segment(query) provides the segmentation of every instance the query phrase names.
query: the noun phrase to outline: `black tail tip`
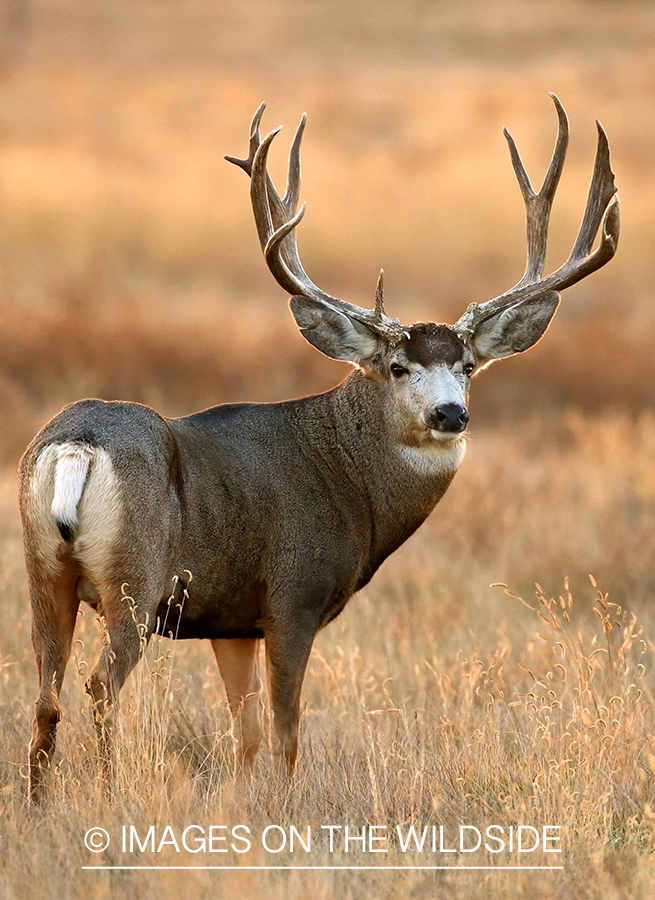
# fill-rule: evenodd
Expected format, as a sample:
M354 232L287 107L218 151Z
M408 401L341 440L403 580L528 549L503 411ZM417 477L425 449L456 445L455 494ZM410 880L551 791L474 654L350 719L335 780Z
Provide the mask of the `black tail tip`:
M75 535L73 527L67 522L57 521L56 524L59 531L64 541L69 542L73 540Z

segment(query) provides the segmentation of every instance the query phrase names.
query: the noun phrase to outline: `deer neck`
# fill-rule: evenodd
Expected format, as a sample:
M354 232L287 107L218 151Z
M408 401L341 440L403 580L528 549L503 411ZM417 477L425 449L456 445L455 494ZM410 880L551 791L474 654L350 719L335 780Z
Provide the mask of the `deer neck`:
M383 484L389 484L390 475L395 472L404 485L421 486L422 491L440 490L444 481L446 490L464 456L465 438L444 442L436 441L428 431L421 437L404 422L393 402L388 384L368 377L356 370L352 375L325 396L334 410L335 431L343 445L348 448L366 476L380 476Z
M322 434L323 445L315 448L325 457L329 455L329 467L339 469L340 484L369 509L372 550L377 565L411 535L427 517L448 487L463 457L465 449L464 439L443 445L433 440L420 444L408 431L391 402L387 383L371 380L357 370L339 386L315 399L320 403L326 427ZM326 440L327 433L331 434L332 440Z

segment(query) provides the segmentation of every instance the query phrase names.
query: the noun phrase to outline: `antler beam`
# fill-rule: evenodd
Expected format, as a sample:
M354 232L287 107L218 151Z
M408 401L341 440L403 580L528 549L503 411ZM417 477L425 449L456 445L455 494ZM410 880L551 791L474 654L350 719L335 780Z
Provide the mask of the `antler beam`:
M259 127L266 104L262 103L254 115L251 126L248 157L242 159L229 156L224 157L244 170L251 177L251 199L259 240L269 269L278 283L290 294L308 297L361 323L387 341L396 343L402 338L403 329L399 322L388 317L383 308L382 279L377 282L375 309L368 310L329 295L312 282L302 266L297 249L295 230L305 214L305 204L296 212L300 188L300 148L306 120L303 115L290 148L286 193L281 199L267 171L267 160L271 144L280 129L273 130L262 140L260 136Z
M522 162L516 145L510 134L505 130L513 166L523 197L526 209L528 257L525 272L520 281L509 291L483 304L472 303L454 327L461 336L471 335L481 324L504 310L552 291L559 292L572 285L603 266L613 257L617 249L620 226L618 198L610 163L609 146L605 132L597 120L598 141L594 168L582 222L569 258L560 268L545 278L541 278L545 260L550 212L565 160L569 134L568 122L564 108L556 96L551 94L559 119L558 135L552 158L539 194L534 191ZM601 231L600 246L592 253L592 246L600 227Z

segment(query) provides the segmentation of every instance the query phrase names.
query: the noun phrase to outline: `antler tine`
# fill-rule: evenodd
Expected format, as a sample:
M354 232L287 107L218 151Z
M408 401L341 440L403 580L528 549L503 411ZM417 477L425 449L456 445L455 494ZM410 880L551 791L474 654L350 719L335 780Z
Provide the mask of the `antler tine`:
M300 149L306 118L304 114L295 135L290 152L287 188L284 199L280 197L267 170L267 159L271 143L281 128L275 129L262 140L260 136L259 127L266 105L265 101L258 107L251 124L248 157L243 159L226 155L225 159L243 169L251 177L251 201L260 244L270 267L274 267L273 275L283 288L293 294L305 294L312 284L302 269L294 244L286 244L284 254L287 258L289 266L280 257L280 246L302 218L305 207L294 217L300 186ZM297 278L302 273L305 277ZM315 287L316 292L322 293Z
M588 255L601 222L607 206L617 190L614 181L614 174L611 169L609 147L607 136L600 122L596 119L596 124L598 132L598 141L593 173L588 194L587 202L582 222L570 258L575 259Z
M384 270L381 268L376 286L375 303L375 315L381 322L385 316L384 305Z
M273 257L278 253L288 269L287 274L291 274L303 284L314 289L317 293L322 293L318 287L313 284L305 272L299 258L295 238L291 234L304 215L304 205L299 214L295 216L300 189L300 150L306 122L306 114L303 114L290 148L286 189L284 197L280 198L266 169L269 144L265 150L262 162L263 169L253 181L263 182L265 176L267 201L270 209L271 219L275 230L270 234L266 243L261 245L270 269L272 264L278 265Z
M383 311L380 282L376 294L376 310L368 310L331 296L314 284L304 270L297 249L294 231L305 214L305 205L296 213L300 187L300 149L307 116L302 117L290 148L286 192L281 199L267 171L267 161L271 144L280 129L274 130L261 141L259 133L259 124L265 107L263 103L255 114L251 128L249 156L245 159L226 156L227 160L239 166L251 177L251 200L259 239L269 269L279 284L291 294L309 297L328 307L337 310L366 325L389 341L398 341L403 333L401 324L387 316Z
M559 117L558 137L553 157L539 194L534 193L513 141L508 137L513 164L526 205L528 242L528 261L524 275L514 288L483 304L471 304L454 327L462 335L470 335L483 322L519 303L526 302L552 291L559 292L581 280L607 263L614 255L617 249L620 227L619 204L611 166L608 141L602 126L597 121L598 141L593 173L581 225L569 257L561 267L545 278L541 277L545 256L549 216L553 198L562 171L568 138L568 125L563 107L552 93ZM601 239L599 247L592 253L592 246L600 227Z
M280 198L271 182L266 168L267 158L271 143L282 127L278 127L267 135L258 145L250 169L251 183L250 187L251 201L258 235L262 249L265 249L280 220L284 221ZM274 221L273 213L274 209L277 214L278 223ZM272 208L271 200L276 200L277 204Z
M273 230L286 221L286 213L294 202L293 191L288 188L284 200L280 198L266 169L264 156L264 170L265 190L260 193L267 203L253 202L253 208L261 245L264 249ZM267 148L281 127L270 133L262 143L259 127L267 104L263 101L255 112L250 126L249 149L249 157L241 158L225 155L225 159L241 168L252 178L253 168L257 154L263 142ZM299 188L299 146L304 124L304 117L295 135L290 162L289 182L296 186L295 202L297 203L297 192ZM292 163L295 149L295 178L292 179Z
M555 273L543 282L545 287L547 281L552 280L558 284L552 289L560 291L578 282L610 261L615 254L618 244L620 229L620 206L618 198L615 194L610 201L604 213L601 230L601 243L593 253L576 257L572 257ZM595 236L595 232L590 240L591 244Z
M300 186L300 150L307 118L306 113L303 113L302 117L294 136L290 150L286 191L282 202L288 214L293 216L296 210L299 196Z
M565 110L556 95L551 93L558 115L558 134L550 163L539 192L535 192L520 157L519 151L513 138L506 128L503 133L508 143L513 166L525 204L528 254L525 272L517 286L534 282L541 277L545 261L549 221L552 205L565 161L569 138L569 126Z
M290 210L294 214L300 180L299 148L306 116L303 116L295 137L290 158L289 182L284 200L280 198L268 173L265 173L266 183L266 195L272 200L270 211L272 221L276 227L286 221L286 213ZM262 117L266 107L266 102L262 102L255 113L250 126L249 153L248 157L243 159L226 155L225 159L241 168L251 177L256 154L262 144L259 128ZM266 137L269 141L281 129L279 128ZM292 173L292 167L295 163L295 167ZM262 241L262 248L266 245Z
M267 104L265 101L260 104L255 113L252 120L250 129L249 150L249 154L247 158L243 159L226 155L225 159L241 168L250 176L255 155L261 142L260 138L259 127L261 120Z
M289 210L273 185L267 170L268 153L273 140L279 131L279 127L267 135L261 142L255 154L251 172L251 199L257 230L264 255L270 271L281 286L293 295L304 295L336 305L345 303L324 292L309 279L300 262L293 232L304 215L305 209L304 205L296 216L289 218ZM289 175L291 204L299 186L299 179L294 177L300 165L296 169L292 158ZM299 151L299 141L296 141L296 155Z

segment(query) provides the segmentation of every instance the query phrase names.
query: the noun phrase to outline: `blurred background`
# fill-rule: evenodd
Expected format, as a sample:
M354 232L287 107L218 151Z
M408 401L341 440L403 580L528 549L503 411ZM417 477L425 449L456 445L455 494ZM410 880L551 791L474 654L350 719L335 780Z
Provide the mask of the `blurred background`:
M568 291L546 339L529 354L494 367L473 386L474 424L518 422L538 411L560 429L563 408L635 414L655 403L653 261L655 190L655 5L635 0L355 0L111 0L0 0L0 297L3 337L0 358L0 460L13 464L37 428L64 404L88 395L144 401L173 416L225 400L273 400L330 387L347 373L345 365L328 361L298 336L285 297L265 268L254 231L245 174L222 160L224 153L244 155L251 116L263 98L269 102L263 128L285 126L272 151L271 170L283 187L287 147L302 111L310 115L303 150L303 191L309 209L298 234L301 257L314 280L331 293L370 307L378 270L386 268L388 311L404 321L454 321L469 302L486 300L513 285L523 272L525 249L523 207L501 128L506 125L516 138L533 181L540 184L556 135L556 116L547 92L556 91L567 108L573 133L553 216L548 267L557 267L569 253L582 213L594 156L596 116L608 131L622 204L623 226L618 256L607 268Z

